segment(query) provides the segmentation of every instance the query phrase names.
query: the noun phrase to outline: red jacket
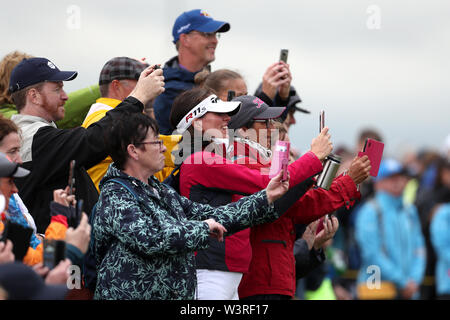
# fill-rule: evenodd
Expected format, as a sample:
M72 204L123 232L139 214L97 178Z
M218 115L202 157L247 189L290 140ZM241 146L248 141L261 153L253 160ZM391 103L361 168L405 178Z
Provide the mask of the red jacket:
M180 170L180 191L182 195L191 199L193 194L200 186L208 188L216 188L237 191L231 197L229 201L236 201L243 196L239 193L252 194L265 188L270 180L268 175L261 174L259 170L251 169L243 165L237 164L211 152L202 151L193 154L185 160ZM197 269L206 269L239 272L247 272L252 254L249 239L249 228L228 237L220 243L212 239L209 248L197 253ZM313 153L309 152L290 165L288 169L290 173L290 185L293 186L318 173L322 170L322 164Z
M251 227L250 238L252 250L252 258L248 272L244 274L239 287L239 297L244 298L249 296L265 294L277 294L293 296L295 292L295 260L293 252L293 246L296 239L294 224L307 224L326 214L334 211L344 205L348 207L354 204L356 199L359 199L360 195L353 180L348 176L340 176L333 182L329 191L321 189L311 189L282 216L274 222ZM259 162L259 158L251 156L253 150L247 145L238 147L235 141L234 157L242 156L242 152L254 159L258 159L260 167L270 167L270 163L266 164ZM248 165L256 169L254 161ZM241 157L241 164L243 159L251 159Z

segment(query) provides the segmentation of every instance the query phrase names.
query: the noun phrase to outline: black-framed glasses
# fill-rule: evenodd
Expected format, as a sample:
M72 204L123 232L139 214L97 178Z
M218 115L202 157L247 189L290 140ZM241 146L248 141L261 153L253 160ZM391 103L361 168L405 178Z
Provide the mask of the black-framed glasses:
M192 34L193 32L197 33L202 36L206 38L213 38L213 37L217 39L220 39L220 36L221 34L217 32L203 32L195 30L191 31Z
M147 142L145 141L133 144L135 145L148 144L152 144L159 145L160 152L162 150L164 143L163 145L163 140L159 139L161 140L151 141L147 141Z

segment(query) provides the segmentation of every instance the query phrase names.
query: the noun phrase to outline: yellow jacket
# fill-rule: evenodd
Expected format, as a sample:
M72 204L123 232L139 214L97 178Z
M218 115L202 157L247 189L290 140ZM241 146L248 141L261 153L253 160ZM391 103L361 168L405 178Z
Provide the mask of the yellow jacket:
M98 121L105 116L106 112L114 108L122 102L120 100L108 98L99 98L91 107L82 125L85 128ZM182 136L180 135L172 135L168 136L164 135L159 135L167 149L165 153L165 166L162 170L155 174L155 177L162 182L171 173L175 166L171 152L176 147ZM111 156L109 156L99 163L91 168L87 171L98 191L100 192L99 188L99 184L101 180L106 173L109 166L112 162Z

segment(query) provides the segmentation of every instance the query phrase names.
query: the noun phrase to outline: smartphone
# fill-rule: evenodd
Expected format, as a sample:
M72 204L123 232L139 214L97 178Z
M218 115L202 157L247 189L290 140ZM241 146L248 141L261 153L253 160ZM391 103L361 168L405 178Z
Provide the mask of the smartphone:
M154 71L155 70L160 69L160 66L156 64L153 66Z
M77 199L76 210L76 219L75 228L79 225L82 215L83 211L83 207L84 203L83 199L79 199L78 201Z
M325 111L323 110L321 110L319 116L319 134L322 131L325 126Z
M278 175L281 169L282 171L283 169L283 165L285 165L287 171L287 165L289 161L290 147L290 142L284 141L280 141L280 140L276 142L276 143L269 173L269 177L270 179ZM282 176L287 178L287 172Z
M48 239L44 239L43 244L44 242L43 248L44 248L43 252L43 256L44 266L48 267L50 270L59 264L60 261L64 260L66 256L65 251L66 244L65 241L61 240Z
M231 90L229 90L227 96L227 101L230 101L236 96L235 91Z
M69 173L68 186L69 184L69 195L71 195L73 194L73 190L75 183L74 171L75 165L75 160L71 160L70 162Z
M370 175L375 178L378 174L379 168L381 161L383 153L384 147L384 143L381 142L373 139L367 138L369 139L366 139L363 151L358 153L358 156L361 157L365 155L369 157L371 168Z
M33 229L29 227L26 227L16 223L9 220L4 221L5 227L2 235L0 241L6 242L8 238L13 244L13 251L16 261L22 261L26 254L29 248L32 234L33 234Z
M288 55L288 49L281 49L280 54L280 58L279 60L284 62L287 63Z

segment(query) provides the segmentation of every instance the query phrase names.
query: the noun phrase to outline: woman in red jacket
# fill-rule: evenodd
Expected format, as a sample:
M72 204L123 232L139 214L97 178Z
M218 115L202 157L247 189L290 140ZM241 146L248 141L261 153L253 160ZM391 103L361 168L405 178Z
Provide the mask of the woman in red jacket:
M296 237L294 224L308 224L324 214L332 212L343 206L351 206L359 196L356 186L369 176L370 166L368 160L356 158L353 162L347 174L336 178L328 191L318 188L311 189L282 216L274 222L259 225L251 228L250 239L252 250L252 258L248 272L244 274L239 287L239 294L240 298L250 297L251 299L266 298L290 299L295 294L295 260L293 252L293 248ZM270 152L270 133L273 128L270 119L262 120L262 115L265 109L271 109L265 103L255 102L254 97L248 96L241 96L232 100L242 102L239 112L233 116L229 123L229 127L235 134L233 146L229 148L229 157L241 164L260 171L270 168L271 162L265 160L265 155Z
M170 116L171 123L183 136L176 154L175 163L182 163L179 175L180 193L192 200L218 206L227 203L236 201L245 194L251 194L265 188L270 180L268 176L256 170L232 162L224 157L228 140L228 122L230 118L229 113L235 111L240 102L227 102L221 101L207 89L201 88L196 88L185 92L175 99ZM237 288L243 273L247 272L251 257L251 249L249 241L249 229L233 234L220 243L212 240L208 249L197 253L196 257L198 286L197 291L198 299L237 299ZM288 167L290 178L290 187L296 186L308 178L317 174L322 170L322 160L331 152L332 148L327 127L321 134L312 141L311 150ZM271 117L276 118L283 112L285 108L273 108L269 112ZM232 228L227 228L229 233L233 233Z

